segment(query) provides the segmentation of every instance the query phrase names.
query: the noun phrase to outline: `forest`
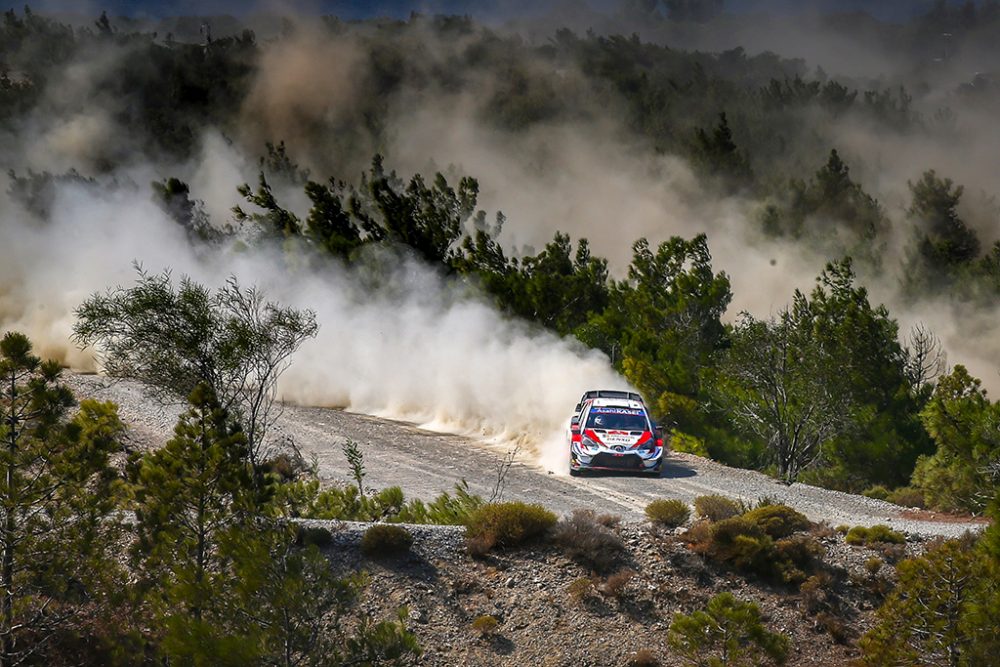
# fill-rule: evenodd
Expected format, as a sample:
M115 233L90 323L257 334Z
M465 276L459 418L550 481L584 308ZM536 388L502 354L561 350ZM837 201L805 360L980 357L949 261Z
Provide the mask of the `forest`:
M231 17L140 19L102 15L80 22L25 9L5 11L0 31L0 160L9 176L0 218L6 244L25 228L49 242L68 201L143 201L170 222L192 256L210 258L268 252L289 285L305 273L331 280L347 270L361 292L393 293L399 264L414 261L458 291L527 326L597 352L648 401L675 449L777 477L937 511L995 518L1000 512L1000 406L986 391L997 386L996 305L1000 290L1000 213L989 159L997 137L989 120L1000 108L1000 71L969 70L970 62L996 62L1000 4L941 2L906 23L887 23L861 13L832 14L809 25L827 35L861 34L871 51L893 52L892 67L842 73L780 50L699 49L699 39L734 27L721 2L622 2L595 28L554 26L541 37L518 24L484 25L467 16L269 21L264 35ZM285 521L290 517L374 517L388 503L402 519L459 523L484 502L459 490L427 506L386 498L346 497L324 490L267 445L268 409L293 353L318 330L310 310L278 305L233 280L217 289L140 268L134 288L100 284L74 306L74 344L99 348L106 373L139 381L190 406L163 450L125 457L115 406L74 399L60 382L60 366L37 357L27 336L7 332L2 345L5 480L0 666L52 662L76 650L94 651L90 662L133 664L165 656L175 664L384 664L419 652L401 620L348 622L338 634L310 633L307 618L348 612L361 581L330 579L309 536ZM26 321L13 295L26 280L0 269L0 325ZM213 144L237 155L233 189L207 184ZM979 541L970 567L987 579L1000 563L995 525ZM968 618L999 612L1000 596L985 586L959 605ZM896 649L876 632L868 644L875 664ZM116 568L131 568L135 585L115 591ZM740 248L765 266L759 276L740 262ZM301 595L307 582L328 592L317 599ZM227 577L236 567L242 581L269 582L254 589ZM123 508L136 517L132 523L112 520ZM129 564L113 556L126 543ZM185 333L169 336L166 320ZM278 622L298 613L300 625Z

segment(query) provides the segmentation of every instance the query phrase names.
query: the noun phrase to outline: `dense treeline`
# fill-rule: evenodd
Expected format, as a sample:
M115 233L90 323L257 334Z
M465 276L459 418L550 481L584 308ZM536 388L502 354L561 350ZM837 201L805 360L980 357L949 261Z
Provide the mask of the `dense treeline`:
M467 18L415 16L408 22L325 23L330 38L351 39L366 55L362 96L346 118L317 119L312 135L365 133L372 141L339 140L358 151L380 140L388 104L403 91L475 90L477 78L488 73L495 83L478 109L484 122L514 133L547 122L603 114L605 107L625 110L626 125L654 149L686 156L712 188L751 196L759 202L757 224L763 233L820 246L836 260L823 269L811 294L794 294L788 308L763 321L747 314L729 326L723 324L734 286L712 266L709 238L671 239L658 245L638 239L624 279L614 279L587 241L559 232L540 252L506 250L499 239L505 220L477 210L479 183L471 176L402 179L377 156L360 180L315 180L296 164L283 143L269 144L256 185L239 188L245 202L234 208L235 222L321 264L326 256L353 263L369 245L401 247L486 291L500 308L604 351L620 371L649 397L660 419L674 431L675 447L710 454L728 463L772 470L788 480L802 479L852 491L906 488L919 458L936 452L934 437L921 418L933 391L941 353L932 332L901 333L887 309L871 303L856 274L901 271L910 296L947 290L954 298L984 302L994 297L1000 281L999 245L985 251L976 233L958 214L963 188L930 169L910 185L911 250L900 267L885 265L892 224L882 205L863 189L825 132L830 119L854 113L888 132L904 132L931 122L913 110L906 90L856 90L834 80L809 79L804 63L767 54L686 52L622 37L560 32L540 47L480 27ZM5 13L2 45L7 83L3 122L16 128L21 114L39 104L46 86L66 63L102 51L139 57L113 58L96 83L128 99L114 119L140 141L141 150L186 156L205 125L233 131L262 51L251 33L191 44L116 29L105 15L89 29L72 29L27 10ZM210 221L183 181L168 177L153 186L155 200L198 242L217 242L233 231ZM73 171L64 175L12 173L11 194L43 218L56 186L69 180L92 188L104 186ZM300 216L279 199L292 188L301 188L310 206ZM997 18L984 6L971 24L977 29ZM763 370L780 370L765 385ZM804 163L813 175L800 177Z

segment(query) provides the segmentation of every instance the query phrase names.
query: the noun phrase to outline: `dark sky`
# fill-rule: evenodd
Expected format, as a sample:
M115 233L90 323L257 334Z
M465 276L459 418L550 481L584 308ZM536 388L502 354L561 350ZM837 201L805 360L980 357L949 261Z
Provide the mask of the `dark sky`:
M484 20L492 20L531 15L553 6L565 6L580 2L596 9L613 9L618 0L312 0L172 0L37 0L29 3L35 10L81 13L99 13L103 8L111 15L144 15L161 16L180 15L243 14L249 10L293 7L302 11L337 15L347 19L381 16L406 17L412 11L449 14L470 14ZM782 13L849 11L863 10L884 19L902 20L925 10L934 0L725 0L726 9L733 12L764 11ZM19 11L24 2L12 3L0 1L0 8L8 4Z

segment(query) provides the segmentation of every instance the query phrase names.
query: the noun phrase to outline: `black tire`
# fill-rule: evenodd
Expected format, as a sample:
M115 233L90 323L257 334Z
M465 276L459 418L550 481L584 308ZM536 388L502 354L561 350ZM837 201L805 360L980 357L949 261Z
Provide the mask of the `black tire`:
M571 477L578 477L581 475L581 471L577 469L569 468L569 473Z

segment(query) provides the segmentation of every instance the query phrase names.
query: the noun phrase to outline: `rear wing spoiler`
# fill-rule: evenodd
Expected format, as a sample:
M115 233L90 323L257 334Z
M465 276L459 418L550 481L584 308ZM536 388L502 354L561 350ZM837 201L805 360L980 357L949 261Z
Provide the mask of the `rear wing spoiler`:
M584 393L580 401L576 406L574 410L574 414L578 414L582 408L583 402L589 399L605 398L616 399L620 399L636 401L645 405L643 398L638 393L621 390L592 390Z

